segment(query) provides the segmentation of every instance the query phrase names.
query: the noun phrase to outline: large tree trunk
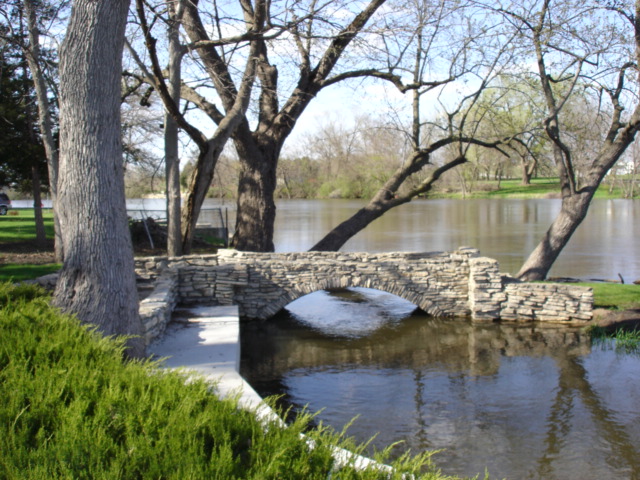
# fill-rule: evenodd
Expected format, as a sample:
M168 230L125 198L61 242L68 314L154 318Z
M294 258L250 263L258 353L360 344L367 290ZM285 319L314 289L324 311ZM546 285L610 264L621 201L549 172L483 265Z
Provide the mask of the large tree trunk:
M260 149L253 141L236 141L236 147L240 161L240 174L238 190L236 224L231 246L242 251L273 252L274 248L273 238L276 213L274 197L277 179L276 174L280 148L271 144Z
M60 154L58 202L65 258L53 302L65 311L77 315L81 321L93 324L106 335L134 335L128 342L127 355L142 356L144 351L133 262L133 254L125 206L120 114L120 97L121 65L125 26L129 2L125 0L75 0L60 57Z

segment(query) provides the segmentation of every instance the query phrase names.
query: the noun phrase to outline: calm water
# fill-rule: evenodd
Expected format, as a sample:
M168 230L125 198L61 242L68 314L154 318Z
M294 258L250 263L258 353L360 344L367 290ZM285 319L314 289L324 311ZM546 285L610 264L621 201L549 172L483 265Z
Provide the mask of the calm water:
M479 249L482 255L498 259L503 272L515 274L542 237L560 208L560 201L551 199L518 200L454 200L419 200L402 206L386 214L353 238L343 247L344 251L451 251L460 246L471 246ZM626 281L640 280L640 200L595 200L587 217L565 249L551 272L552 276L571 276L579 278L617 278L620 273ZM275 244L278 251L296 251L309 249L330 229L362 206L364 202L353 200L297 200L278 202Z
M395 209L383 216L353 238L343 247L344 251L450 251L462 246L471 246L479 249L482 255L498 259L502 272L515 274L546 231L560 208L560 201L552 199L532 199L448 200L418 200ZM627 282L640 279L640 200L621 200L595 200L586 218L550 272L551 276L569 276L578 278L617 279L620 273ZM274 243L277 251L307 251L332 228L358 210L364 203L359 200L279 200L277 204L277 213ZM163 209L164 200L128 200L128 208ZM235 203L208 199L204 206L228 208L231 228L235 223Z
M445 474L471 476L489 470L491 478L530 479L640 479L640 355L617 354L609 344L596 346L578 329L505 325L474 325L463 319L437 319L413 313L414 306L391 295L373 290L355 289L351 291L319 292L299 299L270 321L242 325L242 374L263 396L284 394L283 404L322 413L317 418L339 430L357 416L348 433L363 442L376 435L373 445L380 448L401 440L397 453L445 449L433 458Z

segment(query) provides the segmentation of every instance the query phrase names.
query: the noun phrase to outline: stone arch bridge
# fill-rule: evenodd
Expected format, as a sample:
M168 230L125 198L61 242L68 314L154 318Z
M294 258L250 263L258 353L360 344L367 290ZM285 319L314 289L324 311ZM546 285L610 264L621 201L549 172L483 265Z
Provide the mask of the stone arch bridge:
M334 252L261 253L222 250L216 255L196 255L176 258L152 257L137 260L138 275L156 279L158 285L166 285L176 303L190 304L203 303L238 306L242 317L252 319L267 319L294 300L317 290L350 287L374 288L394 294L411 302L432 316L469 316L475 321L541 321L559 323L584 323L592 318L593 295L591 289L567 284L525 283L501 274L496 260L480 256L476 249L462 247L453 252L407 253L356 253Z

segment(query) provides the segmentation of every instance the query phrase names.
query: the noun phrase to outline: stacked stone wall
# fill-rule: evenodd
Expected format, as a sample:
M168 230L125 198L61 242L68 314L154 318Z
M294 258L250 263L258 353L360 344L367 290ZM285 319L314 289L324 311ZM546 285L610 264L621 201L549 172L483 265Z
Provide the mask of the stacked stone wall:
M469 313L467 301L468 291L468 257L477 254L473 248L452 253L347 253L303 252L282 254L224 251L215 258L201 258L188 260L191 265L200 264L200 269L206 269L209 278L204 278L194 273L182 271L181 283L191 283L192 292L182 297L186 302L201 301L212 293L207 287L215 276L219 279L226 276L235 289L234 302L241 306L241 315L252 318L267 318L295 299L318 290L333 288L360 287L380 289L407 299L433 315L463 315ZM236 265L236 271L231 271L229 265ZM220 295L214 290L214 297Z
M178 288L179 284L178 272L172 269L167 269L161 274L156 276L154 289L150 295L139 303L139 312L143 328L143 335L147 346L154 340L163 334L167 325L171 320L173 311L178 302L179 296Z
M564 284L552 284L512 282L505 284L506 301L501 305L500 319L507 321L535 321L561 323L575 323L586 322L592 318L593 300L593 289Z
M177 272L177 301L188 304L207 303L222 305L238 304L241 315L248 318L267 319L295 299L318 290L334 288L357 287L373 288L389 292L414 303L426 312L435 316L460 316L469 315L476 321L506 320L511 321L584 322L592 317L592 289L567 285L523 283L500 273L497 260L477 256L479 251L469 248L461 248L454 252L408 253L355 253L333 252L259 253L222 250L217 255L199 255L176 258L154 257L137 260L136 268L153 279L166 270Z

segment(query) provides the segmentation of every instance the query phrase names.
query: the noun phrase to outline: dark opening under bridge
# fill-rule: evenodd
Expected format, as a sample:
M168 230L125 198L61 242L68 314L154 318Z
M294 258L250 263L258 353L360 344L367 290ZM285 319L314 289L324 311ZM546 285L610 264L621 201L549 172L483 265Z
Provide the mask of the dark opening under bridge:
M250 319L267 319L291 302L307 294L324 289L355 287L373 288L394 294L411 302L432 316L468 316L474 321L538 321L558 323L584 323L592 318L593 298L592 289L568 284L524 283L500 273L497 260L479 256L477 249L462 247L453 252L398 253L301 252L293 253L261 253L221 250L216 255L196 255L176 258L152 257L136 260L138 275L154 278L157 290L141 304L142 319L147 325L147 338L157 336L155 324L161 325L162 320L153 318L163 302L172 305L201 303L238 306L242 317Z

